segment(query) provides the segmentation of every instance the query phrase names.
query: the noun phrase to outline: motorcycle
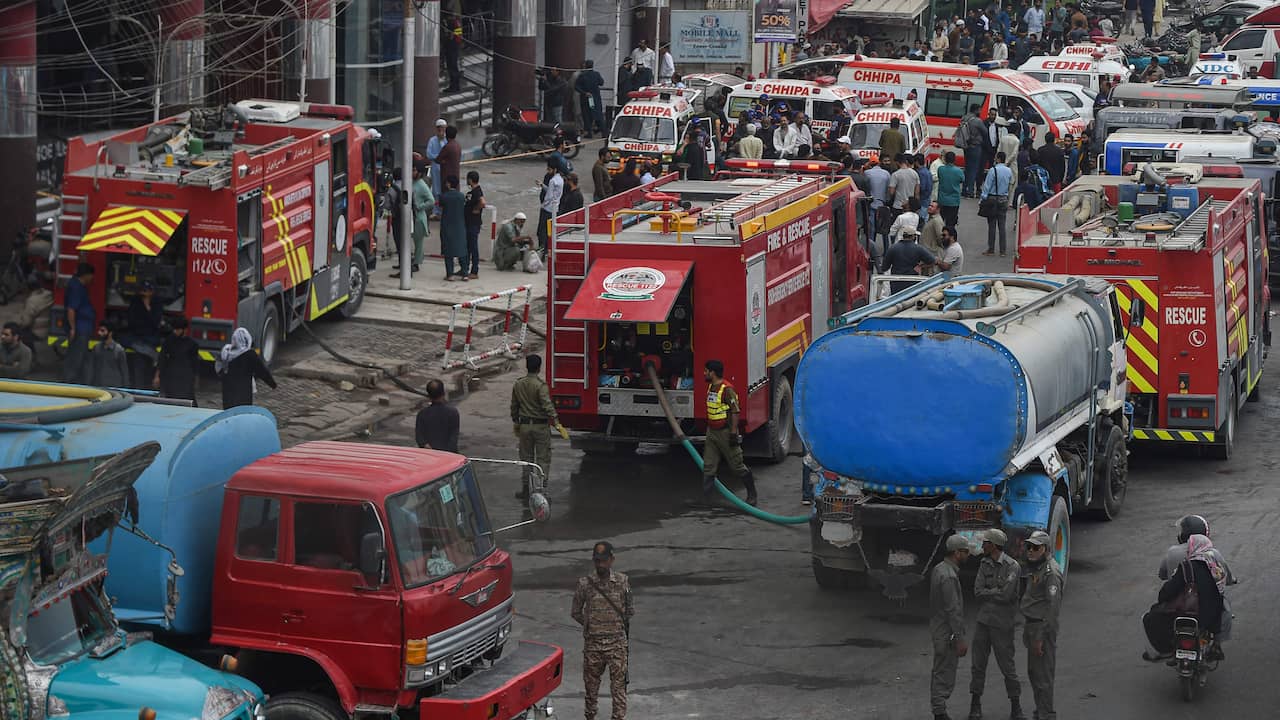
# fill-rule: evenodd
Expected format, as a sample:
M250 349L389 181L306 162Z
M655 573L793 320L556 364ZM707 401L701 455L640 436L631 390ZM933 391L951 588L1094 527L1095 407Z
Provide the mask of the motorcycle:
M498 157L508 155L521 150L536 152L555 150L561 140L567 140L569 144L564 156L571 159L577 156L581 148L580 135L575 123L555 123L533 122L526 120L518 109L508 106L495 127L497 132L489 134L482 143L482 150L487 157Z
M1117 28L1121 28L1124 17L1124 3L1116 0L1082 0L1079 6L1081 10L1087 17L1095 19L1110 18Z
M1180 616L1175 619L1174 628L1174 657L1167 664L1176 668L1181 682L1183 700L1187 702L1193 701L1197 689L1205 686L1208 673L1217 669L1220 659L1215 658L1217 640L1209 633L1200 631L1198 620L1193 617Z

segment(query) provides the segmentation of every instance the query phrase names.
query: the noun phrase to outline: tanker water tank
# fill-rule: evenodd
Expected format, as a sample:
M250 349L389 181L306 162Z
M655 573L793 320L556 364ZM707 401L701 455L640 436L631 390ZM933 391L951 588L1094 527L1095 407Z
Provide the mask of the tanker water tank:
M222 505L223 487L235 471L281 448L274 416L259 407L243 407L222 411L133 401L130 396L113 393L104 401L106 390L70 385L5 381L0 384L0 418L9 423L42 423L51 428L62 428L62 435L33 428L0 433L0 464L10 467L113 454L146 440L159 441L162 451L134 485L139 497L139 527L158 542L173 549L185 573L177 580L180 599L171 629L182 634L207 631L210 615L210 584ZM115 611L122 622L161 626L166 597L168 553L119 529L114 535L109 556L107 593L116 600ZM96 549L106 550L103 539Z

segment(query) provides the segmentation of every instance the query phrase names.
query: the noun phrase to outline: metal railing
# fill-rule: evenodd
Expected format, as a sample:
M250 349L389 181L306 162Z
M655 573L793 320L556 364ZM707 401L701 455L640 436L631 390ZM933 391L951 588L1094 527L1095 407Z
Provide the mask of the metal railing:
M524 347L527 335L528 322L532 300L532 285L523 285L453 305L445 343L442 370L449 370L465 366L476 368L479 362L499 354L514 358L519 350ZM484 352L472 354L472 343L476 318L476 310L482 305L503 298L507 299L500 346ZM460 309L468 311L467 324L462 346L460 359L451 359L454 349L454 338ZM511 330L514 297L520 293L524 293L524 306L521 314L518 340L512 343Z

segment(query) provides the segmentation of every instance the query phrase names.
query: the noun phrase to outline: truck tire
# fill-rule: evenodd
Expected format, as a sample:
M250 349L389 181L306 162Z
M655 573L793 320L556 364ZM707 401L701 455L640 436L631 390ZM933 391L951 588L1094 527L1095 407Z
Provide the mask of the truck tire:
M1105 520L1113 520L1120 512L1127 490L1128 453L1123 433L1117 426L1111 426L1098 466L1095 468L1093 496L1095 508L1099 517Z
M813 574L818 585L821 589L831 591L840 591L866 588L869 584L869 575L864 571L857 571L828 567L815 557L811 560Z
M269 299L265 305L261 330L259 336L259 348L263 362L269 367L273 364L281 339L281 329L279 307L274 299Z
M323 696L302 692L272 695L266 705L266 715L269 720L347 720L347 715L337 703Z
M767 458L772 462L781 463L789 454L794 434L794 415L793 394L790 380L785 376L779 376L774 394L769 420L764 429L767 446Z
M343 318L350 319L357 314L362 304L367 287L368 277L367 260L362 249L358 247L352 249L349 273L349 293L347 301L341 306L339 310Z
M1234 447L1234 439L1236 428L1238 408L1236 392L1233 388L1228 397L1228 412L1222 426L1217 432L1219 442L1211 446L1210 453L1213 458L1221 460L1230 460Z
M1066 501L1063 497L1055 495L1052 501L1047 533L1050 539L1050 554L1058 564L1064 578L1067 574L1070 557L1070 545L1071 533L1070 520Z

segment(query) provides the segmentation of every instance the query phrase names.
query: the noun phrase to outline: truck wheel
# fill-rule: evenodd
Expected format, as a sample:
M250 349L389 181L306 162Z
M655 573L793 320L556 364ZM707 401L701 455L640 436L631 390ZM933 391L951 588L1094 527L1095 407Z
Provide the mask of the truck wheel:
M785 375L778 378L769 421L765 427L767 446L767 456L773 463L780 463L785 459L790 451L794 430L793 395L791 383Z
M1095 470L1094 485L1094 501L1098 516L1106 520L1113 520L1121 511L1127 488L1128 452L1122 431L1118 427L1112 426L1109 433L1099 465Z
M271 696L266 705L266 713L268 720L347 720L347 716L338 704L328 698L310 693L287 693Z
M1223 460L1229 460L1233 452L1237 418L1237 398L1234 388L1228 396L1228 412L1223 424L1217 433L1220 441L1211 446L1210 455L1216 459Z
M348 299L339 309L342 317L349 319L356 315L362 304L367 286L368 277L367 262L364 252L359 248L353 248L349 271L349 294Z
M280 341L280 329L279 308L274 300L267 300L259 339L261 356L264 363L269 367L273 364Z
M1070 555L1070 538L1071 532L1069 515L1065 499L1055 495L1052 502L1048 530L1051 554L1063 574L1064 578L1067 574Z
M869 584L869 578L866 572L860 571L853 571L825 566L816 557L811 560L813 574L818 585L822 590L837 591L866 588Z

